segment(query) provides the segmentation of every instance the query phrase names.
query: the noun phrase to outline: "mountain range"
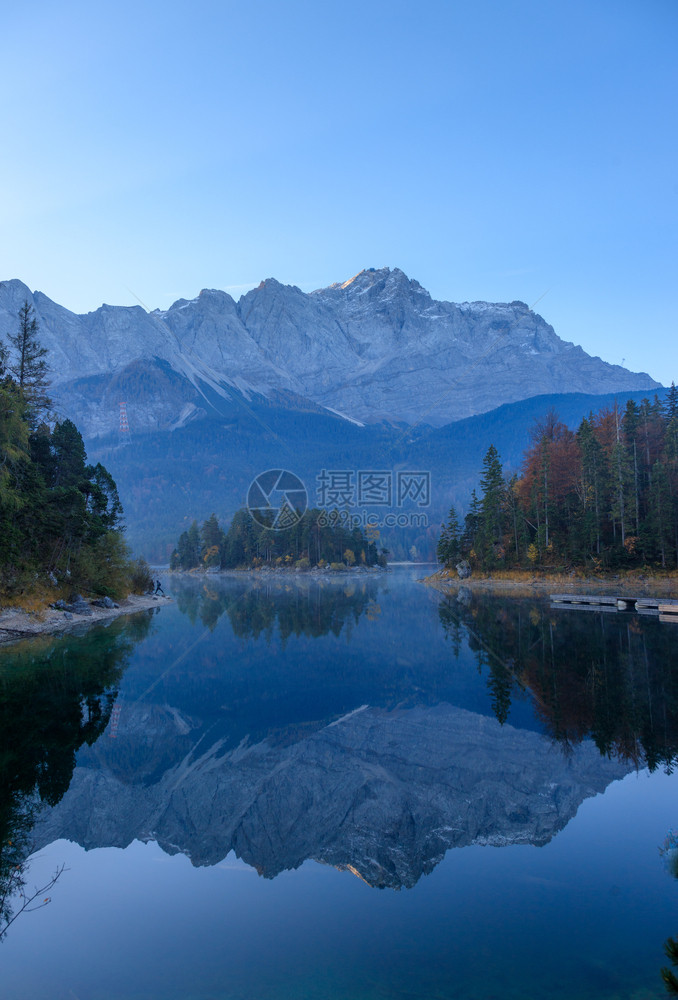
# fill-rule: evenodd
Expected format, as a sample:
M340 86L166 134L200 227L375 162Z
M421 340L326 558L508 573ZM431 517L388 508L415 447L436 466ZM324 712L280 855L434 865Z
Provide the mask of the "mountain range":
M19 308L28 300L34 311L41 343L47 348L55 415L72 419L84 435L90 460L103 462L115 477L127 515L129 542L154 562L166 562L179 533L193 517L202 520L214 512L225 522L244 501L250 484L261 471L283 467L295 472L306 484L311 505L319 503L314 490L321 470L427 470L432 480L429 528L382 530L382 539L396 557L407 557L413 546L419 557L432 556L441 520L453 501L463 512L489 443L497 446L507 469L517 469L534 423L554 405L565 423L574 428L588 411L664 391L650 376L609 364L560 339L544 319L519 301L506 304L438 302L398 268L361 270L354 278L308 294L270 278L236 301L224 291L204 290L192 300L179 299L167 311L105 305L86 315L75 314L17 280L0 282L0 338L17 329Z
M78 316L17 280L0 282L0 334L15 330L19 310L25 300L32 304L51 370L53 396L59 409L74 420L88 439L119 428L119 402L126 402L130 427L133 431L171 429L198 417L257 399L302 409L323 408L363 423L384 420L440 426L529 396L557 392L600 393L655 389L659 385L645 373L634 373L589 356L579 347L560 339L549 324L522 302L456 304L434 300L424 288L397 268L368 269L343 282L309 293L269 278L236 301L224 291L204 289L194 300L179 299L166 311L104 305L94 312Z

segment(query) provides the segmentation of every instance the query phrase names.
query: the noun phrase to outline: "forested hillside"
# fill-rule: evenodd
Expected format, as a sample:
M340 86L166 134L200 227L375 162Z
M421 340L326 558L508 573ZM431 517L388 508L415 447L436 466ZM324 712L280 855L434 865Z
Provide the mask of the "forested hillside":
M462 527L453 506L438 545L439 560L452 565L462 555L479 568L490 569L502 566L586 566L592 569L645 566L669 569L678 567L678 391L673 384L664 400L628 401L624 410L615 405L583 418L576 432L567 428L552 410L535 428L519 475L505 476L497 449L490 445L484 460L479 496L475 493Z
M0 346L0 596L13 597L34 593L43 587L87 591L101 595L120 596L145 585L143 565L132 563L123 537L122 508L114 480L102 464L88 465L83 439L70 419L52 424L49 420L48 373L36 323L27 302L21 310L17 333L9 335L9 346Z
M428 514L428 527L393 528L380 524L381 539L395 560L408 559L413 545L420 558L434 558L438 532L452 502L460 510L467 510L472 489L477 486L482 458L492 442L500 452L506 469L518 472L531 427L554 406L567 426L575 431L584 415L618 401L623 408L630 397L640 406L643 393L585 397L574 393L535 397L442 427L393 425L383 422L362 427L330 414L270 406L265 408L251 402L227 419L214 417L194 421L171 432L119 435L85 441L91 460L102 462L115 478L128 520L128 539L133 548L154 562L167 563L180 531L188 527L187 512L201 524L214 510L222 524L228 523L244 502L252 480L264 470L285 467L305 481L310 502L321 506L317 477L325 469L410 469L431 471L431 504Z

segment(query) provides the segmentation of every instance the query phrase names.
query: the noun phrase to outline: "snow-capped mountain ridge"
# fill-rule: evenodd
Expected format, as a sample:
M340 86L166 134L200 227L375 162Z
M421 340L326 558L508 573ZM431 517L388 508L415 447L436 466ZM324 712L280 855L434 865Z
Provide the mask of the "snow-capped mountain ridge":
M127 394L137 428L171 427L190 404L200 411L216 396L227 400L235 393L247 399L282 391L364 423L381 419L417 422L425 412L427 421L439 425L539 393L650 390L658 386L647 374L632 373L589 356L579 347L561 340L550 325L523 302L458 304L434 300L424 288L398 268L363 269L348 280L308 293L270 277L236 301L227 292L205 288L195 299L179 299L168 309L147 313L139 306L105 306L78 316L17 280L0 282L0 336L16 329L18 312L25 299L33 306L44 346L48 349L55 398L90 436L115 427L116 409L106 397L107 385ZM94 378L98 388L89 402L77 385L85 378L91 395ZM163 398L152 395L158 379L165 385ZM166 395L168 371L173 373L173 393Z

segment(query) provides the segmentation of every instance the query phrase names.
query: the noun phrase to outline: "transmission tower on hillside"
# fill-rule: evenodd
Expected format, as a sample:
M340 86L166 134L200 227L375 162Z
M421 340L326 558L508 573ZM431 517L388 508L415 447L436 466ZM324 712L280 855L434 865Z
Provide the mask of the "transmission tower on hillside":
M119 417L119 429L120 439L122 443L129 441L130 433L127 413L126 402L120 402L119 405L120 410Z

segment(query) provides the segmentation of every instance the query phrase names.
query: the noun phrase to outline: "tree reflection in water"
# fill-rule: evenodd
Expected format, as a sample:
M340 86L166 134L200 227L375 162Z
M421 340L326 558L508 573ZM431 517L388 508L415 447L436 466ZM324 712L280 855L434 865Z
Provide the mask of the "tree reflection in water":
M528 599L477 598L461 587L460 600L448 595L439 603L440 622L456 653L464 637L476 655L479 670L486 672L494 712L501 724L506 721L513 696L520 690L528 690L547 732L566 748L591 737L602 754L654 770L660 766L670 773L678 756L678 673L676 669L676 629L652 618L622 613L560 611Z
M337 636L345 630L349 636L353 624L357 623L363 614L374 618L377 606L373 596L374 582L361 579L324 582L296 577L287 583L284 578L271 580L248 577L241 587L224 587L214 583L189 580L173 582L173 592L179 609L194 624L199 621L211 631L225 612L234 634L240 638L265 638L269 643L276 628L284 644L292 636L318 637L331 633Z
M19 643L6 652L0 665L0 941L19 912L41 905L42 894L50 889L61 872L34 897L26 887L27 860L32 850L31 831L43 803L54 807L67 791L75 765L77 751L83 744L93 745L107 726L117 694L117 686L135 645L147 635L152 617L146 613L93 630L84 636L44 637Z
M464 636L476 654L479 668L487 671L487 683L497 719L504 724L515 691L529 689L536 709L550 735L567 749L591 737L603 756L612 757L654 770L661 766L670 774L678 757L678 673L676 669L676 629L649 616L595 612L559 611L528 600L475 599L467 588L461 588L457 598L447 596L439 606L441 624L457 656ZM678 878L678 837L671 833L661 851L673 876ZM666 965L660 972L667 993L678 996L678 975ZM668 937L663 950L674 967L678 967L678 938Z

